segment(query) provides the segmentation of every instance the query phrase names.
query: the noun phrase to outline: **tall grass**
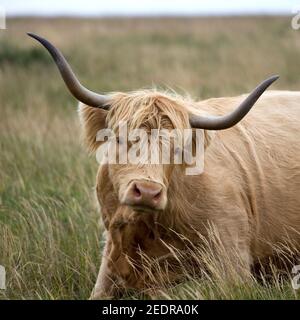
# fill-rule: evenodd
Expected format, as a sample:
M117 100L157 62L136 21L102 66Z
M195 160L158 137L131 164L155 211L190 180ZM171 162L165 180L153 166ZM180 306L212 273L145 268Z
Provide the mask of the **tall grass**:
M154 85L172 87L180 92L187 91L196 97L203 97L238 94L249 90L268 75L276 73L281 74L281 80L275 87L286 89L300 89L299 33L291 29L289 17L263 18L143 19L105 19L101 20L57 19L15 19L7 21L7 31L0 31L0 264L7 268L7 291L0 291L0 299L85 299L89 297L95 281L101 257L101 235L103 230L94 198L94 182L97 166L95 159L89 158L80 142L75 100L69 96L48 55L34 42L25 35L25 31L33 31L50 39L62 49L85 85L97 91L131 90ZM290 284L290 279L282 279L274 274L274 282L259 282L254 279L246 283L227 284L219 277L204 276L200 279L190 277L182 284L161 291L149 297L184 299L293 299L297 297ZM140 298L145 297L133 295L129 298Z
M142 295L136 296L129 291L124 294L131 298L178 299L300 299L300 293L292 288L292 281L291 266L297 263L297 257L290 253L295 252L295 246L292 241L274 247L274 256L267 262L257 263L256 268L250 271L244 264L237 251L233 249L229 251L223 245L217 229L212 225L208 229L209 239L198 233L199 240L197 245L193 244L186 238L180 235L181 240L186 243L186 249L180 250L167 244L170 253L157 259L150 258L140 251L141 261L137 264L131 263L134 270L138 275L142 264L143 272L147 274L145 282L149 284L148 288L143 291ZM175 283L172 273L180 276Z

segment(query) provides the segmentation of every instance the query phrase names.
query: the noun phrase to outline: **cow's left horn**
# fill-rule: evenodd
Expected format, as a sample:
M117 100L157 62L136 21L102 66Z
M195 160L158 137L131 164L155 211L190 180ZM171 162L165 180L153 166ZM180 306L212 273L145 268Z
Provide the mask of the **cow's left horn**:
M63 54L48 41L41 37L32 33L26 33L31 37L38 41L48 50L55 62L65 83L72 94L75 98L87 105L100 108L107 109L109 108L108 101L109 100L107 96L96 93L89 90L83 86L81 84L73 72L70 66L64 57Z
M268 87L275 81L280 77L277 75L275 75L265 80L255 88L241 104L232 112L227 115L221 116L209 116L207 117L194 115L190 115L190 123L193 128L197 128L211 130L220 130L229 128L233 126L239 122L248 113L255 103Z

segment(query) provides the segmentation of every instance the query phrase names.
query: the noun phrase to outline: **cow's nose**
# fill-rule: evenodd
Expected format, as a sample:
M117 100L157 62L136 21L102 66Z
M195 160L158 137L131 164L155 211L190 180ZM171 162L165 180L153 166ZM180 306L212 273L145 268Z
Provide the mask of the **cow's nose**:
M163 189L161 185L157 183L148 181L133 181L130 186L125 197L125 203L129 205L150 207L156 209L160 209L162 204L162 199Z

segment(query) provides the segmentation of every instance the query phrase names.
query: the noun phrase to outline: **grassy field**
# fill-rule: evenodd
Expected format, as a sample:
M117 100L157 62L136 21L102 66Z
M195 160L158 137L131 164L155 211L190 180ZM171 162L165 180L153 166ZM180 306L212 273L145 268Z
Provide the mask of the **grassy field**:
M188 92L196 98L239 94L248 91L269 75L278 74L282 77L273 87L280 89L300 90L300 31L292 30L289 17L235 18L152 19L116 19L88 20L66 19L16 19L7 21L7 30L0 30L0 262L7 270L7 290L0 292L0 299L88 299L95 281L101 257L101 238L102 228L94 196L94 183L97 167L96 159L89 157L81 144L75 101L66 90L49 55L35 42L24 34L29 31L45 36L63 51L84 84L91 89L104 92L130 90L153 86L170 87L179 92ZM299 297L299 293L293 291L289 280L276 279L267 284L255 282L231 287L216 282L190 281L165 293L162 297L206 299L293 299Z

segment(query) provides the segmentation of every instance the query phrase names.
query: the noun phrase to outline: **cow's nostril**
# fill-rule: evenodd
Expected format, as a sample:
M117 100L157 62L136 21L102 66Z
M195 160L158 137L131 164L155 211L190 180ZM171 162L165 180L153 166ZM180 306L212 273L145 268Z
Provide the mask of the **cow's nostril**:
M158 191L158 192L153 198L154 201L156 201L160 200L162 192L162 190Z
M133 190L133 193L136 198L140 198L141 196L141 192L135 183Z

